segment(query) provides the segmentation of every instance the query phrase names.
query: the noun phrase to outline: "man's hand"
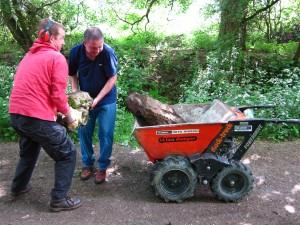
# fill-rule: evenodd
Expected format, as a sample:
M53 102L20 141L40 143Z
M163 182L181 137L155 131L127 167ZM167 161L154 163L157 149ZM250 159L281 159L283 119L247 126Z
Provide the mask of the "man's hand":
M95 100L94 98L91 106L92 110L93 109L95 108L99 101L96 97Z
M66 125L69 130L73 131L78 127L80 122L81 122L82 116L82 112L79 111L74 109L71 106L70 109L68 113L67 113L63 119L63 121L64 121Z
M63 120L67 125L73 123L75 120L75 118L72 113L72 109L70 106L70 109L66 115L65 116L64 118L63 116Z
M114 75L113 76L109 78L109 79L101 90L100 92L95 99L94 99L91 107L92 109L96 107L96 106L101 100L102 99L106 96L109 91L111 91L111 90L115 83L116 83L117 77L118 76Z
M73 131L75 131L78 127L79 125L77 120L73 120L75 121L69 124L67 124L67 126L68 130Z

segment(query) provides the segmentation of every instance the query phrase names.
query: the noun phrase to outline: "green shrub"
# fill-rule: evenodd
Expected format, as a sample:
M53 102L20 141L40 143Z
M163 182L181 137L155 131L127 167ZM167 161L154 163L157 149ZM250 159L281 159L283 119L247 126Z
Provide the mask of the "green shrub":
M153 88L153 83L148 80L151 74L151 67L146 67L139 65L139 64L136 59L132 53L128 53L128 55L124 55L120 57L119 58L118 84L117 82L118 89L118 103L121 107L125 107L125 102L126 98L130 92L134 92L135 91L139 92L143 92L148 89L148 90Z
M72 32L72 33L66 36L65 39L65 44L63 50L63 51L65 54L69 54L69 52L73 46L74 47L77 44L79 44L83 42L83 32Z
M190 86L185 86L185 93L181 100L182 102L189 103L199 103L210 102L217 98L233 106L246 105L262 105L269 104L277 106L274 110L264 110L258 111L256 117L273 118L280 118L284 119L293 118L300 119L300 69L296 67L283 69L279 71L276 77L265 79L267 72L261 68L256 68L256 72L260 73L261 81L264 80L264 82L257 82L255 83L249 82L249 78L253 76L254 70L246 70L242 73L234 75L232 70L222 70L216 65L217 59L212 55L207 70L200 69L196 77ZM268 125L266 129L263 130L261 136L268 139L279 140L288 139L294 137L300 137L300 126L290 126ZM234 76L234 80L229 79L227 78ZM226 63L230 65L230 61Z
M121 107L119 107L117 111L117 117L116 121L115 130L114 140L115 142L126 146L130 144L134 141L134 139L132 135L134 119L132 114L128 112L125 108Z
M117 44L121 46L122 46L123 49L128 49L143 48L151 46L156 46L163 40L163 36L162 35L155 32L151 32L147 31L148 32L142 32L135 34L130 35L126 37L123 37L117 40L116 43Z
M190 40L190 44L192 48L197 49L201 49L212 50L215 48L216 42L216 37L205 32L201 31L196 31L198 32L194 32L192 39Z
M10 126L10 119L8 111L9 96L13 81L13 76L15 71L15 67L3 65L0 65L0 105L1 109L0 114L0 141L12 141L17 140L17 136L13 129Z
M247 43L247 47L250 49L253 49L258 52L273 53L283 55L289 55L293 56L293 55L296 51L298 44L298 42L292 41L285 43L277 44L279 43L273 42L257 41L253 44Z

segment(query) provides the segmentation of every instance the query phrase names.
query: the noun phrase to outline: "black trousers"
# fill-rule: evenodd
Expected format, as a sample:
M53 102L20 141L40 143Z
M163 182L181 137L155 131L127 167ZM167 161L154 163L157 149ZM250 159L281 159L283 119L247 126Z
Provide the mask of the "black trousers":
M76 162L76 151L75 147L67 133L65 128L56 122L40 120L36 118L28 117L16 114L10 114L12 126L20 136L19 147L20 145L20 157L13 180L11 188L11 192L17 192L23 190L29 182L42 146L45 151L55 162L55 180L54 187L51 192L51 196L52 200L59 200L65 198L67 195L71 185Z

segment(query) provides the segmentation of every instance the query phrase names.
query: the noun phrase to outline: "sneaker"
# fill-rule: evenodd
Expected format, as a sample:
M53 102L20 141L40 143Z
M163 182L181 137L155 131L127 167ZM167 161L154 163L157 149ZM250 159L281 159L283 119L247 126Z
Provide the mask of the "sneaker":
M18 191L17 192L11 191L11 196L13 197L17 197L26 193L30 191L32 188L30 185L27 185L25 189Z
M93 177L94 169L93 167L92 167L86 167L82 168L80 179L83 180L88 180L92 175Z
M106 170L101 170L97 169L95 175L95 182L96 184L100 184L104 182L105 182L106 178Z
M67 197L61 200L55 200L50 202L49 210L53 212L58 212L62 211L71 210L75 209L81 206L82 204L80 199L79 198L75 198Z

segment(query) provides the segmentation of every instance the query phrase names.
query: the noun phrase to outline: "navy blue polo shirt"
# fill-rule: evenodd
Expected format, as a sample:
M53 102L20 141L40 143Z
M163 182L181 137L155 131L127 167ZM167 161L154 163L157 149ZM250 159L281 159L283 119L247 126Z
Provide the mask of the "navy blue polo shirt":
M80 90L88 92L92 98L96 97L104 86L108 80L108 79L117 74L117 65L118 61L113 49L108 45L104 43L103 50L97 56L94 61L90 60L85 53L85 48L83 43L72 48L69 57L69 76L75 76L78 72L79 84ZM99 102L97 106L104 105L116 102L117 96L117 92L115 84L110 92Z

